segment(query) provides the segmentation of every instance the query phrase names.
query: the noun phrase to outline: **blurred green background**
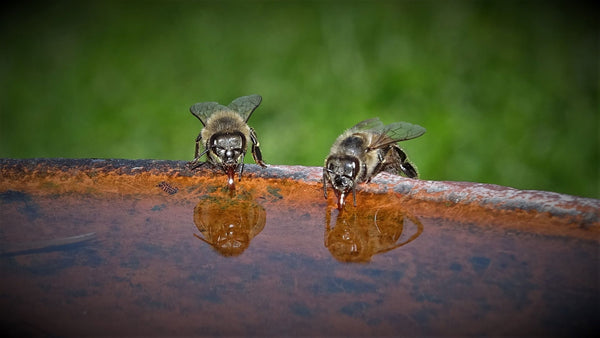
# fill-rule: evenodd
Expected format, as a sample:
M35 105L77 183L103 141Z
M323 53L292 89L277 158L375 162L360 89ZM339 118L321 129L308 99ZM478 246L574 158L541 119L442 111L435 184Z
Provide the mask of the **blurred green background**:
M249 122L257 131L266 163L321 166L333 141L343 130L364 119L378 116L387 124L401 119L427 127L425 136L401 143L425 179L492 183L524 189L538 189L599 198L598 11L579 2L511 1L439 1L148 1L20 2L4 6L0 16L0 158L57 157L143 158L191 160L201 123L187 110L195 102L216 101L226 104L237 97L254 93L263 95L263 102Z

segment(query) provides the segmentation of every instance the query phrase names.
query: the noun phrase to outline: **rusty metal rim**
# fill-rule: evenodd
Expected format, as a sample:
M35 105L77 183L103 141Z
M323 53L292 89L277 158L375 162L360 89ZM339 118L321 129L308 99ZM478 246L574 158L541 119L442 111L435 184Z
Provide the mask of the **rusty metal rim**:
M530 190L521 190L497 185L468 182L418 180L389 174L383 173L374 178L370 184L361 185L360 189L372 193L387 193L392 192L407 198L450 205L477 205L488 209L505 210L509 211L518 210L546 213L559 217L576 217L586 226L597 225L600 219L600 200L544 191ZM186 166L187 161L140 159L135 160L125 159L98 159L34 158L32 159L0 159L0 171L4 177L8 172L33 173L42 173L55 171L92 170L98 172L126 175L133 175L144 173L173 176L193 177L212 176L213 171L204 169L192 171ZM274 165L264 168L251 164L245 164L245 176L267 179L288 179L309 184L322 184L322 168L301 166Z

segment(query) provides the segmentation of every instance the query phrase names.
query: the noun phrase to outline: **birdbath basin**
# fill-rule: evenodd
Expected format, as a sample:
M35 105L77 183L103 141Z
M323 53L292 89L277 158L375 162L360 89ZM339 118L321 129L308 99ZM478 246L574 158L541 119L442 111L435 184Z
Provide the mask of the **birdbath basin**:
M327 201L322 194L322 168L272 165L265 169L249 164L234 191L228 189L225 175L206 166L191 172L182 161L82 159L1 159L0 166L0 303L3 331L19 336L148 335L417 335L573 335L598 332L600 307L599 288L599 200L539 191L526 191L479 183L415 180L384 174L358 188L356 207L349 197L343 211L337 210L331 190Z

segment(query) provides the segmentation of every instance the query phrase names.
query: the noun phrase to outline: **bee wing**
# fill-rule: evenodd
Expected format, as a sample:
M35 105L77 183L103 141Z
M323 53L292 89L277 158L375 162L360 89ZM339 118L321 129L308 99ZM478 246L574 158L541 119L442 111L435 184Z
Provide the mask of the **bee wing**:
M230 108L223 106L216 102L200 102L202 103L197 103L190 107L190 112L195 116L201 121L205 126L208 119L214 112L219 111L226 110L230 110Z
M397 122L384 126L380 130L379 128L371 130L378 135L372 141L369 148L374 149L383 147L396 142L412 139L420 136L425 133L426 129L419 125L413 124L406 122Z
M250 95L246 96L240 97L232 101L228 106L228 108L238 113L243 118L246 123L254 110L261 104L262 98L260 95Z
M358 131L371 130L382 129L386 126L380 121L378 117L368 119L360 122L354 126L349 129L349 131L354 132Z

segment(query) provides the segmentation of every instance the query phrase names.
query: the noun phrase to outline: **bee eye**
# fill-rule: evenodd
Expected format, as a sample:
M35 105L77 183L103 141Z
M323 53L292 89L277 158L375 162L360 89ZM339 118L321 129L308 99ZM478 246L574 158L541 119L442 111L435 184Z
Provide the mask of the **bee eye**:
M344 166L344 173L346 176L353 177L355 172L355 163L353 162L346 162Z

